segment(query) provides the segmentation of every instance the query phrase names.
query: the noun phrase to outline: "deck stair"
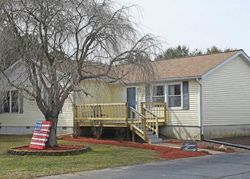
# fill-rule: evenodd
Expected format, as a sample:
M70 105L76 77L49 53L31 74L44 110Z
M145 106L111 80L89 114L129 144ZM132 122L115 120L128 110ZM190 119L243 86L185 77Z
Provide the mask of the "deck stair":
M148 109L146 108L142 108L142 113L141 113L132 107L130 107L130 128L132 132L132 137L134 142L135 138L135 134L137 135L146 142L151 144L162 143L162 139L160 138L159 137L159 130L158 117Z
M160 138L151 131L148 131L146 135L147 135L148 143L151 144L155 144L162 143L162 138Z

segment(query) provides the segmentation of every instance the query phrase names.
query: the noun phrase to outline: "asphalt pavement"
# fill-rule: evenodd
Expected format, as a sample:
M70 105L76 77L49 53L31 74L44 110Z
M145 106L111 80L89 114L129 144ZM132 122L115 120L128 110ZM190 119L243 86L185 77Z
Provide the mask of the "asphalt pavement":
M68 174L53 176L44 177L41 179L163 179L161 178L174 179L238 179L236 178L245 179L250 179L250 151L241 152L226 154L219 154L207 156L174 160L156 162L152 163L132 166L113 168L92 171L82 172L72 174Z

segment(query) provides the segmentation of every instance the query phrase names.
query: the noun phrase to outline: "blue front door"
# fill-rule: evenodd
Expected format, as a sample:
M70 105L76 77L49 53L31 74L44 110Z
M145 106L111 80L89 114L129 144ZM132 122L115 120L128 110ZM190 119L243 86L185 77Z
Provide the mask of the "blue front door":
M129 119L131 117L130 112L130 107L134 107L132 108L136 109L136 88L134 87L131 87L127 88L127 97L128 111L128 115Z
M136 108L136 88L134 87L131 87L127 88L127 99L128 107L131 107Z

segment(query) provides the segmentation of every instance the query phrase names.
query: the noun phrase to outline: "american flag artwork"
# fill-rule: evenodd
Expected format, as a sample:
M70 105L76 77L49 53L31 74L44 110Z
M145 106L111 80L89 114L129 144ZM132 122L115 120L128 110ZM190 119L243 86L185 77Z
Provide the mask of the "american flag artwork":
M35 127L31 141L29 147L33 149L41 149L41 150L45 149L46 145L46 143L48 140L50 132L50 129L52 125L52 122L50 121L37 121L35 125Z

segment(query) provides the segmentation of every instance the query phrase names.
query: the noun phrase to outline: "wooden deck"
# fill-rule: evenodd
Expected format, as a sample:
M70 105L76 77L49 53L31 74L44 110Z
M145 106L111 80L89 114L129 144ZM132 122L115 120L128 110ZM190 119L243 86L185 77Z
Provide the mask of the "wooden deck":
M102 104L90 104L76 105L75 108L75 120L78 124L78 126L92 126L113 127L128 127L128 108L126 103L106 103Z
M132 107L128 107L127 103L116 103L94 104L88 104L76 105L74 113L75 133L78 131L79 127L94 127L96 134L100 136L102 131L102 128L107 127L113 127L117 128L124 127L129 127L132 133L132 140L134 141L136 134L146 142L151 142L147 133L150 132L158 138L159 136L159 127L167 125L168 115L168 111L165 103L150 103L142 102L140 106L140 110L136 109Z
M131 117L129 117L129 107L128 109L127 103L107 103L99 104L101 103L97 104L85 104L77 105L75 106L75 110L74 119L78 126L83 127L99 126L106 127L129 127L135 116ZM144 115L149 123L155 122L155 117L151 117L154 115L158 117L158 122L159 126L163 126L166 125L167 121L167 109L165 104L163 103L148 103L143 102L141 105L140 113Z

